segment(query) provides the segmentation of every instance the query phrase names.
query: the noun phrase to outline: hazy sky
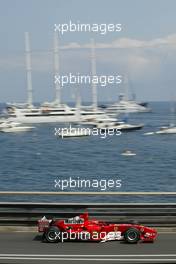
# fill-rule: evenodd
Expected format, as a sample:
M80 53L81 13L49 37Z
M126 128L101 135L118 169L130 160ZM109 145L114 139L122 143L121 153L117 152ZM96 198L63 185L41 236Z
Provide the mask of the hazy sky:
M104 74L108 75L117 74L127 75L130 81L129 92L135 91L138 99L151 101L162 100L170 100L171 96L176 95L176 2L175 0L124 0L122 1L114 0L24 0L0 0L0 101L22 101L26 100L26 80L24 46L24 31L30 32L32 51L32 71L34 94L34 101L52 100L54 96L53 72L53 40L54 24L73 22L78 23L96 23L100 24L109 23L122 23L122 32L111 32L104 35L96 33L65 33L60 39L60 44L62 48L60 52L60 74L77 73L90 74L90 38L94 37L96 44L97 70L97 74L101 75ZM118 93L123 90L123 84L121 85L108 85L106 88L98 87L98 92L99 100L114 100L118 97ZM69 85L62 90L62 96L63 100L73 100L75 86ZM81 91L83 100L91 101L91 91L89 86L84 86Z

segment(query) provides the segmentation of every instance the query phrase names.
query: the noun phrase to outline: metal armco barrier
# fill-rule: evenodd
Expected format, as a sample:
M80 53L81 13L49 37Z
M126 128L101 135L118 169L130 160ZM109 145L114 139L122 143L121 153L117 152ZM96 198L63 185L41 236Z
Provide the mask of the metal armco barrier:
M0 225L11 225L32 226L36 225L36 221L44 215L49 218L53 218L62 219L75 216L84 212L88 212L91 218L100 219L109 222L115 222L119 223L137 221L142 224L159 227L176 227L176 203L103 203L105 204L99 203L24 203L18 202L10 203L4 202L6 203L0 203Z
M92 196L97 195L101 196L108 195L114 195L119 196L117 195L124 196L142 196L140 195L149 196L163 196L161 195L168 196L176 196L176 192L170 192L160 191L141 192L137 191L133 192L122 191L124 192L106 191L97 192L95 191L84 191L80 192L76 191L54 191L51 192L43 191L5 191L0 191L0 195L5 195L12 196L16 195L25 196L37 195L38 196L54 196L67 195L72 196L70 195L76 196L80 195L83 196L88 195Z

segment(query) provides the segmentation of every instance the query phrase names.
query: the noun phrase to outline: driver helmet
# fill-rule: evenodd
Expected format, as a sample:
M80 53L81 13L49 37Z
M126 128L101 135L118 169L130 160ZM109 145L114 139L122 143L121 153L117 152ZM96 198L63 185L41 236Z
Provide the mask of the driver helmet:
M77 221L79 221L80 217L78 216L76 216L75 219Z

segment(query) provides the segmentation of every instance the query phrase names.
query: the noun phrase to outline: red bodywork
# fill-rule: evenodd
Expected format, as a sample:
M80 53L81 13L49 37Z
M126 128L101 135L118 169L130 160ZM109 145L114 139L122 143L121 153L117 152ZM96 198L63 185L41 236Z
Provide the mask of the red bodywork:
M144 242L152 242L156 239L157 235L157 231L155 229L147 227L142 225L136 224L120 224L116 223L110 224L102 221L96 220L89 220L88 213L83 214L79 216L79 221L75 223L74 222L75 218L71 218L66 220L55 220L55 221L44 218L38 221L38 231L44 233L44 235L47 234L48 230L53 227L56 228L62 233L68 234L67 239L70 239L70 234L76 234L76 239L80 239L80 233L86 233L90 234L89 239L90 240L102 241L110 232L114 233L115 232L121 234L121 239L116 239L117 240L123 240L123 236L128 229L132 228L136 229L139 231L140 235L139 241L140 240ZM115 240L115 239L109 239L111 240Z

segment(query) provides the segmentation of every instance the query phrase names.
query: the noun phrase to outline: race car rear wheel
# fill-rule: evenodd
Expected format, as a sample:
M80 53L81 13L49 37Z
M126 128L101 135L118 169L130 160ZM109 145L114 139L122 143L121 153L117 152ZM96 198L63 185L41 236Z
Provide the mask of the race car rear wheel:
M46 241L50 243L55 243L59 241L60 239L60 232L59 228L55 227L50 227L46 233L45 234Z
M124 236L124 238L127 243L132 243L130 244L134 243L137 243L140 239L140 231L138 229L134 228L129 228L129 229L125 231Z

